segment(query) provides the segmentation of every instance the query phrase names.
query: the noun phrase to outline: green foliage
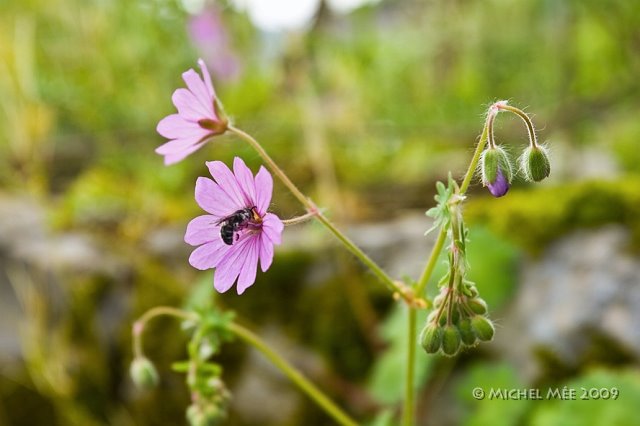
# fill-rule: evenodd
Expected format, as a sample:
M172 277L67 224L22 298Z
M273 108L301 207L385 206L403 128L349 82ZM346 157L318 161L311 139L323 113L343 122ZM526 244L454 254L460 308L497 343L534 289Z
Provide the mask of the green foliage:
M448 228L451 220L450 204L453 196L459 189L455 180L449 175L448 183L446 187L444 183L438 181L436 184L436 188L437 194L433 197L437 204L436 207L430 208L426 213L426 215L434 219L434 224L430 229L426 231L425 235L436 229Z
M507 197L496 199L487 197L481 198L473 197L469 202L465 211L468 222L483 224L497 234L514 242L520 246L534 252L538 251L551 241L566 233L578 228L592 227L608 223L620 223L630 228L637 242L640 237L640 193L637 189L640 184L639 177L629 176L624 179L609 181L587 181L552 187L537 187L525 190L512 190Z
M506 240L497 236L482 225L474 224L469 231L469 241L467 245L467 255L469 263L468 279L476 283L482 294L483 298L492 311L500 309L508 300L516 287L518 262L520 258L520 251Z
M388 345L383 354L378 357L372 368L367 387L373 396L380 402L386 404L395 404L402 400L404 393L405 377L404 373L406 361L406 353L408 345L406 328L407 320L407 311L402 307L396 305L385 321L380 330L381 337ZM414 382L419 390L430 376L434 361L434 357L425 357L419 345L413 344L416 362ZM419 311L417 317L417 324L425 323L426 311Z
M597 425L626 426L634 423L637 416L637 409L640 402L640 373L635 369L630 369L615 371L600 369L596 369L565 384L568 388L576 390L576 400L548 400L540 404L536 404L529 424L533 426L593 426ZM583 389L589 390L593 389L610 391L614 389L620 394L616 397L583 400L584 393Z
M488 399L489 389L520 389L524 387L524 383L519 379L516 370L508 364L500 364L494 365L486 363L479 363L471 366L466 373L464 378L457 386L458 397L465 402L469 410L464 417L463 425L468 426L513 426L521 424L522 418L532 401L525 400L508 400ZM485 398L481 400L473 399L472 390L479 386L485 393Z

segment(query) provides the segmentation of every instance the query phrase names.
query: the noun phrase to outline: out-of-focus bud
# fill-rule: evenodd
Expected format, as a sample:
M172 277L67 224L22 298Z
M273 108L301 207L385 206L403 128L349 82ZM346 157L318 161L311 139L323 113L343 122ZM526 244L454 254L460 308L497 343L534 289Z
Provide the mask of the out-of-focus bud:
M471 321L467 318L463 318L460 322L458 326L459 331L462 342L467 346L471 346L475 344L477 339L471 325Z
M473 330L475 334L480 340L485 341L489 341L493 338L495 331L494 327L490 320L485 317L481 315L476 315L471 318L471 325Z
M442 344L443 332L442 328L437 325L433 323L428 323L422 331L420 337L420 341L421 345L426 352L430 354L436 353L440 348Z
M548 149L540 145L526 147L520 159L520 167L522 172L527 180L538 182L549 176L550 172L550 163Z
M452 356L456 354L460 350L461 337L457 327L453 325L447 325L444 329L442 341L442 350L445 355Z
M142 389L149 389L158 385L159 377L156 368L150 360L145 357L136 357L132 362L130 368L130 374L132 379L136 386Z
M187 420L190 426L213 426L220 425L222 421L226 419L226 413L215 404L208 403L203 405L201 405L194 403L187 408L186 415Z

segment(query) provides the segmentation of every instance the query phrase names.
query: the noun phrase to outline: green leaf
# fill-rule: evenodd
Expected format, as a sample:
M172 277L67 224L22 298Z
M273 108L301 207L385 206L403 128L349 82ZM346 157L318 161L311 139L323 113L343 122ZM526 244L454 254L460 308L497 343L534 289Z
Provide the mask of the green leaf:
M592 425L625 426L637 423L638 407L640 403L640 372L634 369L614 371L601 369L597 369L565 384L567 388L576 391L575 400L548 400L536 405L530 422L530 426L573 426ZM618 392L618 398L580 399L592 389L596 389L596 394L602 390L614 390Z
M176 372L179 373L186 373L189 371L190 361L186 360L185 361L181 361L173 362L171 365L171 369Z
M408 344L407 339L407 309L403 306L396 306L385 320L381 330L382 339L389 344L388 348L377 360L373 366L367 387L375 399L384 404L395 404L401 401L404 397L406 354ZM416 360L414 382L417 388L421 387L430 375L432 363L434 358L426 356L416 339L413 345ZM426 320L427 311L419 311L417 317L417 324L419 330Z
M521 419L532 401L526 400L505 400L491 399L487 397L491 389L520 389L525 387L518 377L517 371L510 364L498 364L480 363L472 366L457 388L457 393L462 400L467 402L470 409L461 425L468 426L509 426L521 424ZM472 395L473 388L481 388L485 393L485 398L481 400L474 399Z

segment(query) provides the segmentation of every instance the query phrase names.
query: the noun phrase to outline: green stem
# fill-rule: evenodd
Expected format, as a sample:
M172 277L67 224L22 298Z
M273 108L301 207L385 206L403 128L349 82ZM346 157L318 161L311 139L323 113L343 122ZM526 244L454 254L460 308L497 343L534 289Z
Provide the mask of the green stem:
M402 426L413 426L415 419L414 377L415 365L415 339L417 323L417 310L408 306L408 328L407 351L407 356L405 374L406 374L405 387L405 397L403 411Z
M424 269L416 285L415 293L419 298L423 295L427 284L435 268L437 260L443 247L446 240L446 230L443 226L440 230L437 238Z
M278 368L305 393L312 399L329 415L337 422L341 425L350 426L356 426L358 423L330 400L327 396L277 353L270 348L256 335L247 329L235 323L231 323L230 329L235 335L258 350Z
M408 347L406 367L405 372L406 376L405 391L405 397L403 415L403 426L412 426L414 418L414 371L415 367L414 352L413 346L415 343L417 331L416 322L416 314L414 309L410 309L408 328ZM427 284L432 274L439 256L446 240L447 231L443 226L440 231L424 268L415 286L415 294L419 299L424 294ZM460 195L464 194L468 188L475 172L480 158L487 142L489 131L495 117L495 112L490 109L480 138L460 188Z
M306 213L306 214L289 219L283 219L282 221L285 226L289 226L298 224L303 223L309 220L313 219L313 217L317 215L316 214L312 212L311 212Z
M509 105L505 103L495 103L496 107L501 110L509 111L519 116L524 122L527 128L529 136L530 143L532 147L537 147L537 139L534 126L530 118L525 112L518 108Z
M460 188L460 195L464 194L468 188L475 173L478 165L479 160L484 149L488 138L488 133L490 125L495 118L495 114L489 112L479 141L476 147L475 151Z
M200 318L196 314L172 307L162 306L158 306L146 311L133 325L133 349L135 357L144 357L142 335L147 322L158 316L165 315L171 316L186 320L192 320L196 321Z
M258 153L262 158L268 167L307 209L320 222L353 254L365 264L392 292L396 292L402 295L404 294L403 289L367 255L331 222L318 208L311 200L302 193L268 154L260 144L249 134L233 126L229 125L228 130L241 138L250 144Z

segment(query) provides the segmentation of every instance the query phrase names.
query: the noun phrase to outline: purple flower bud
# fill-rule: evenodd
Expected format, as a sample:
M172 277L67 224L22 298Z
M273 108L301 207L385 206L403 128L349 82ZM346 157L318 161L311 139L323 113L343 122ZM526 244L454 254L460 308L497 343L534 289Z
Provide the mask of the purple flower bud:
M497 173L496 180L492 183L486 183L489 190L494 197L502 197L508 192L509 188L509 183L507 178L505 177L500 168L498 168Z

